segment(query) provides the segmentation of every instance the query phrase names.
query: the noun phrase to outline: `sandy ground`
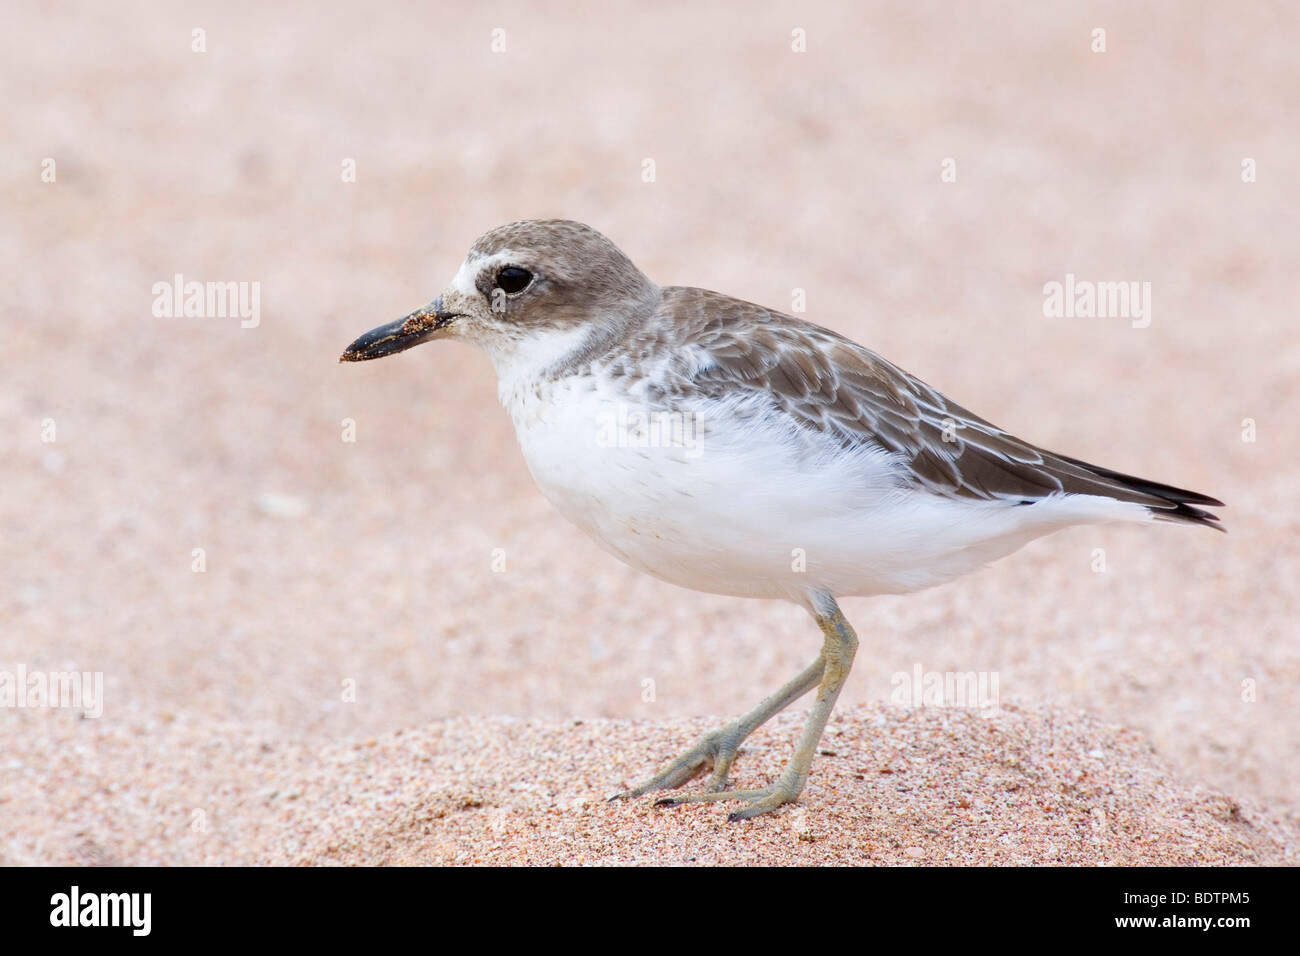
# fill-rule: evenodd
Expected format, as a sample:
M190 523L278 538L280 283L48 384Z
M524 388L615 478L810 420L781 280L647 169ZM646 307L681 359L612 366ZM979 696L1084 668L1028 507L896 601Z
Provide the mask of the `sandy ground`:
M1178 778L1140 734L1060 707L1009 705L992 721L965 711L859 706L843 710L828 728L810 785L797 805L743 824L728 824L722 804L659 808L649 799L609 804L609 794L647 772L645 755L687 746L710 726L708 721L525 720L496 717L457 718L374 738L315 747L252 735L244 727L142 719L121 730L91 721L17 737L1 804L6 818L47 821L41 830L9 831L0 863L121 864L606 864L1197 865L1296 864L1295 827L1275 812ZM732 777L739 786L759 786L779 773L800 718L791 713L754 735ZM51 815L51 794L75 795Z
M1285 5L1032 5L827 4L612 7L418 4L273 8L253 3L73 5L9 3L0 59L4 383L0 390L0 672L102 672L105 711L93 721L41 707L0 708L0 860L10 863L91 862L1294 862L1300 826L1300 606L1295 249L1300 247L1297 29ZM1228 536L1192 528L1110 527L1066 531L963 581L918 596L844 602L862 637L857 663L804 801L770 819L728 828L718 807L663 810L599 802L722 717L747 709L814 655L819 635L798 608L679 591L620 566L551 511L530 482L483 356L449 344L358 367L335 363L348 341L435 296L478 234L504 221L543 216L583 219L607 233L660 283L703 285L786 310L803 289L809 318L868 344L985 417L1054 450L1222 497ZM1067 276L1152 283L1152 321L1044 317L1042 287ZM260 319L155 317L152 288L174 277L260 283ZM888 706L897 674L996 673L1003 713L987 720L967 708ZM762 780L784 761L802 711L762 731L738 772ZM1108 30L1105 54L1088 49L1097 26Z

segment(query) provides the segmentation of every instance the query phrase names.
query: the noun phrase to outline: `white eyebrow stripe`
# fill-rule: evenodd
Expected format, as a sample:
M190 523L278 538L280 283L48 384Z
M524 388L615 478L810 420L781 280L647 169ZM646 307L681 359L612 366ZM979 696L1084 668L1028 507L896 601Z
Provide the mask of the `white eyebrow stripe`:
M467 296L475 295L477 291L474 280L478 271L477 260L467 257L462 263L458 271L449 284L450 289Z
M516 261L518 255L512 250L501 250L487 257L472 254L465 259L450 284L450 288L467 296L480 294L475 282L477 276L487 269L495 270Z

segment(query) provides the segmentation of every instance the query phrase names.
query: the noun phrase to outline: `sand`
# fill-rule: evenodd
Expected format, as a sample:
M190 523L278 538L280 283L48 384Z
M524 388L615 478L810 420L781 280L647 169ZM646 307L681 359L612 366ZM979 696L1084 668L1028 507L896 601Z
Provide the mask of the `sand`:
M799 5L613 7L415 4L273 8L245 1L187 8L131 1L93 10L22 1L6 7L0 260L5 262L0 448L0 671L102 673L103 716L0 706L0 859L7 863L810 862L1294 863L1300 820L1299 508L1294 249L1298 248L1295 27L1265 7L1093 5ZM809 318L865 343L985 417L1050 449L1221 497L1229 535L1179 527L1095 527L1062 532L962 581L919 595L843 602L862 647L803 801L771 818L728 827L723 808L603 804L600 798L779 686L815 654L819 635L798 608L679 591L619 565L551 510L530 481L483 355L441 343L360 367L336 364L350 340L436 296L478 234L507 220L545 216L583 219L610 235L658 282L706 286L788 311L801 289ZM1151 282L1151 319L1045 317L1043 286L1066 278ZM188 279L259 283L259 321L155 316L155 284ZM998 675L1002 713L888 704L896 676L922 672ZM780 769L803 714L798 707L757 737L737 773L755 782ZM1107 28L1107 52L1089 50L1094 27Z
M664 722L459 718L366 740L311 747L250 736L242 726L193 726L185 719L134 724L124 733L89 720L71 720L20 735L4 774L2 864L405 865L812 865L1228 865L1297 863L1294 825L1258 805L1184 780L1159 759L1144 736L1077 711L1010 704L994 718L960 710L857 706L839 713L828 729L810 784L798 804L752 821L728 824L722 804L659 808L649 799L610 803L605 798L650 769L646 758L688 745L710 725L699 719ZM761 785L779 772L799 721L787 714L751 739L732 779L740 786Z

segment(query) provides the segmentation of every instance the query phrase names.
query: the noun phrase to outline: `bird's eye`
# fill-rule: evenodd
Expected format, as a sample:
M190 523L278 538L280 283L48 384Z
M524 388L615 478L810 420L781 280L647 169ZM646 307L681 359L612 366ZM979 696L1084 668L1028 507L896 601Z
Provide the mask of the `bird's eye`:
M508 294L514 294L522 291L531 283L533 276L529 271L520 267L509 266L501 270L496 277L496 286Z

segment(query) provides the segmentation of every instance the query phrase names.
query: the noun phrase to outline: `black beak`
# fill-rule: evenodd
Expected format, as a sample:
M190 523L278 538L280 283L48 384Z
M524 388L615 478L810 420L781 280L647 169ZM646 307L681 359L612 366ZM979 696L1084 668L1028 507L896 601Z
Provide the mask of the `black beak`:
M443 312L441 299L436 299L427 306L414 312L401 319L374 329L362 335L349 346L340 357L340 362L356 362L374 359L400 352L426 341L456 318L458 314Z

